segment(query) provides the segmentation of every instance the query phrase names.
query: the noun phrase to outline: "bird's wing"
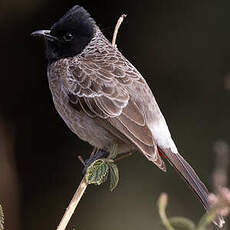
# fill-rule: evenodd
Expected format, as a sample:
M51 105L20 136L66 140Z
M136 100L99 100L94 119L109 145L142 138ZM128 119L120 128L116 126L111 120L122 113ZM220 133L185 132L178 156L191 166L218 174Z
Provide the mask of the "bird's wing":
M77 63L73 60L69 62L69 67L68 76L66 80L65 87L69 96L69 102L73 108L77 109L81 108L88 116L101 119L101 121L105 123L104 128L110 127L121 133L133 143L138 149L142 151L147 158L155 163L160 168L164 171L166 170L165 164L158 153L157 147L153 139L152 134L145 121L145 115L138 104L132 97L127 89L134 82L144 83L143 79L133 66L115 56L108 57L104 59L99 56L89 56L80 61L77 59Z

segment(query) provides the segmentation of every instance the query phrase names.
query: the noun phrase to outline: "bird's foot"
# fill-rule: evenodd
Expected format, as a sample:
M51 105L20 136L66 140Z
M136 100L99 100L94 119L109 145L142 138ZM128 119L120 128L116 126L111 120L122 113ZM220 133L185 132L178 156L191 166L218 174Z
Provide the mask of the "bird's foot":
M108 152L102 149L99 149L92 157L86 160L84 165L85 165L83 170L83 174L85 174L89 166L95 161L101 158L106 158L109 154Z

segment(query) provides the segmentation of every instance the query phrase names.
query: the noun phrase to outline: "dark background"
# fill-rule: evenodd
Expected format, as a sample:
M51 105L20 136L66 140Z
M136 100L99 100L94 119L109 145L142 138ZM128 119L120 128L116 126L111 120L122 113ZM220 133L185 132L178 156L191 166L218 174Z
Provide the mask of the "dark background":
M192 164L208 187L212 189L211 176L215 161L213 145L219 138L229 142L230 92L230 2L226 0L218 1L213 0L175 1L166 0L140 1L96 1L15 0L0 0L0 44L1 49L0 58L0 182L0 199L5 211L6 229L43 230L55 229L81 179L82 166L77 157L80 153L85 159L92 149L88 144L81 141L68 129L55 110L47 83L44 45L42 41L30 37L30 33L38 29L47 29L73 5L80 4L89 11L106 36L111 40L114 27L119 16L123 13L128 14L118 34L118 48L137 68L147 80L167 120L172 134L181 153ZM86 230L97 229L129 229L136 230L163 229L157 213L156 200L161 192L168 192L170 201L168 211L169 215L183 215L197 221L204 212L202 206L186 185L169 166L167 175L163 173L141 154L137 154L119 163L120 175L119 186L110 194L107 184L99 187L89 186L69 225L69 229L73 228Z

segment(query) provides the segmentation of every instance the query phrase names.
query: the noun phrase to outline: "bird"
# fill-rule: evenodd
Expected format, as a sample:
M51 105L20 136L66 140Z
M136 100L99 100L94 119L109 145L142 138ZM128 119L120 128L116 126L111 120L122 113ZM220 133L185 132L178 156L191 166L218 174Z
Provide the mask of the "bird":
M143 153L145 157L159 167L162 171L166 171L166 166L164 160L166 159L186 181L201 201L205 209L209 209L210 205L208 199L209 192L194 170L184 158L180 154L172 138L165 119L160 109L150 88L142 75L103 34L90 14L81 6L75 5L51 26L50 30L37 30L30 35L44 38L46 45L46 55L48 62L47 72L48 80L55 108L71 131L81 139L93 146L106 152L108 152L115 143L120 154L137 151ZM218 227L222 227L224 223L224 219L219 215L214 222Z

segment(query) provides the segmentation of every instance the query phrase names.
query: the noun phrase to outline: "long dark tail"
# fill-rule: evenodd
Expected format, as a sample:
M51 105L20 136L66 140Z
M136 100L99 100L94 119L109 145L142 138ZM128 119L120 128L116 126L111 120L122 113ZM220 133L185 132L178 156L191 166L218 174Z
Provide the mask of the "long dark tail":
M168 149L163 149L165 150L160 149L160 151L164 153L166 157L169 162L178 172L186 181L192 189L197 195L201 201L206 210L209 209L209 205L208 198L209 193L206 187L200 179L194 170L179 153L177 154L176 154L172 152ZM217 216L217 217L214 222L214 224L218 226L220 228L222 228L225 222L222 216Z

